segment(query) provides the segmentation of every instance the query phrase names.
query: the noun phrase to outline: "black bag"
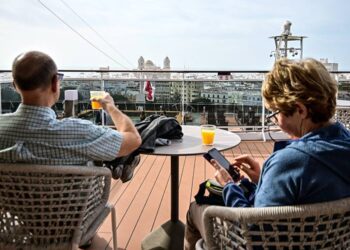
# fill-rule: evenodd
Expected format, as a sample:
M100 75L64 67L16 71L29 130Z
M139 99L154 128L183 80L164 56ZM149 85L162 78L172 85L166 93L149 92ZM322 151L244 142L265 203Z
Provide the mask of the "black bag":
M151 115L147 117L142 121L135 124L135 128L136 127L142 139L142 145L138 148L138 152L141 153L146 152L146 153L155 151L156 144L160 141L156 139L170 139L168 140L177 139L181 139L183 136L181 125L178 122L174 117L169 117L156 115Z
M198 192L195 196L196 203L200 205L204 204L213 205L225 206L225 204L222 195L222 187L218 185L219 184L212 180L207 180L199 185L199 190ZM208 196L205 196L205 191L208 190L209 194Z
M157 145L169 145L171 139L181 139L183 136L182 129L180 125L175 118L171 117L162 116L156 115L151 115L141 122L134 124L141 136L142 140L142 144L139 148L129 155L123 157L119 157L114 160L110 161L104 161L104 166L109 168L112 172L113 179L118 179L121 177L123 166L131 164L136 156L143 152L153 152Z

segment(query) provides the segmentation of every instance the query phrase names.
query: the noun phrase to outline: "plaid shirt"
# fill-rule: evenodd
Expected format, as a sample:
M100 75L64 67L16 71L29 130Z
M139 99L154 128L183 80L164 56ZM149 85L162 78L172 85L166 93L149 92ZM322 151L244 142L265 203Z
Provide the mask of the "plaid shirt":
M21 162L38 164L57 165L84 165L89 161L100 161L105 160L109 161L115 159L122 143L122 135L117 131L107 128L95 125L89 121L72 118L57 120L55 113L51 108L43 107L31 106L20 104L16 112L13 113L0 115L0 162Z

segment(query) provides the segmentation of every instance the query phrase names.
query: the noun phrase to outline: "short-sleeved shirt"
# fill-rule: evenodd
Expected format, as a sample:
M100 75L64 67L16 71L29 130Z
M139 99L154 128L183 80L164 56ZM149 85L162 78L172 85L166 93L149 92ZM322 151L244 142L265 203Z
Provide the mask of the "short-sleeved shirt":
M95 125L91 122L86 120L70 118L59 120L56 119L56 115L52 108L32 106L20 104L16 112L13 113L0 115L0 162L17 162L52 165L83 165L90 161L100 161L104 160L109 161L115 159L120 149L123 137L121 133L112 129Z

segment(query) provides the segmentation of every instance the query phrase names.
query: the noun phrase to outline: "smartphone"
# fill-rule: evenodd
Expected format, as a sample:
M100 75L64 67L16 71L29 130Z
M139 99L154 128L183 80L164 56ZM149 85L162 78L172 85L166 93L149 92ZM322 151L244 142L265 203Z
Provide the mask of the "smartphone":
M240 176L240 174L238 170L233 166L231 166L230 162L215 148L213 148L203 155L204 158L210 162L211 159L215 159L221 166L227 170L233 179L235 181L239 180Z

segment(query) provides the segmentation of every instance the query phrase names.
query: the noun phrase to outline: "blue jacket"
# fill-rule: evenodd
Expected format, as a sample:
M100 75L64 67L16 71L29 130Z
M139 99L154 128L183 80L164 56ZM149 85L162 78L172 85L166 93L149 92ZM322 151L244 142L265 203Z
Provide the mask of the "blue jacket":
M350 132L341 124L337 122L331 125L309 133L297 140L289 141L285 148L275 151L265 162L263 166L260 178L255 194L255 199L248 200L242 194L242 190L234 184L227 184L224 188L223 195L226 206L237 207L246 207L250 206L261 207L287 205L304 204L335 200L350 196Z

